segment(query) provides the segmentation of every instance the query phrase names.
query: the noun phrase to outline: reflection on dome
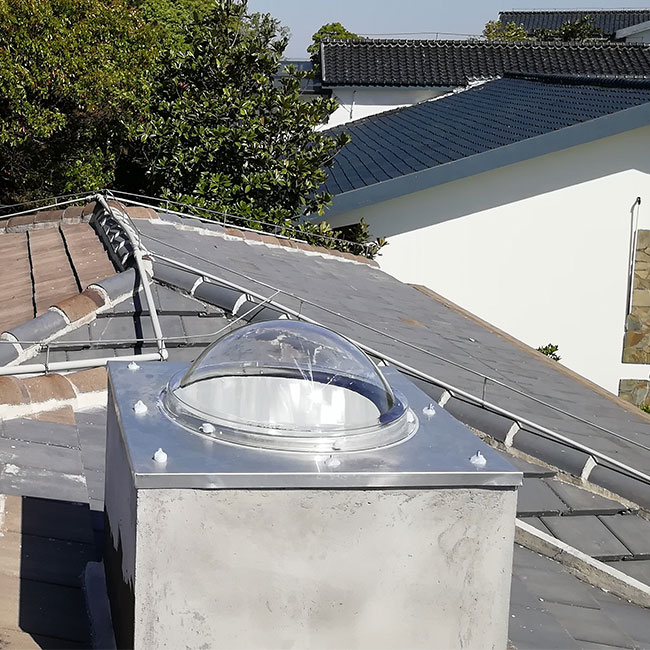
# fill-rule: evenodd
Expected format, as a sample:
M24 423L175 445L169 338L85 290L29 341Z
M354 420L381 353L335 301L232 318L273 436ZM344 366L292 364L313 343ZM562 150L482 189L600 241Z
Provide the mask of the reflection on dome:
M395 395L377 367L363 352L340 335L321 327L297 321L281 320L253 324L227 334L210 345L184 375L172 378L163 400L165 409L184 426L196 431L206 431L205 423L213 424L215 431L210 437L240 444L291 451L347 451L371 448L393 443L409 435L414 427L414 418Z

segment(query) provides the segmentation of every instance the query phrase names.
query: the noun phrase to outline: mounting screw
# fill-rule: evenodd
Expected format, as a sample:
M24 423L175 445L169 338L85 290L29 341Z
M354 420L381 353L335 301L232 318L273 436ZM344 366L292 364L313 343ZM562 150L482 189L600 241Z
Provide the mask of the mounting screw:
M161 464L165 464L167 461L168 457L167 453L162 450L162 448L158 448L158 450L154 453L153 458L155 462Z
M475 455L474 455L469 459L471 464L475 466L478 469L484 468L487 463L486 459L480 451L477 451Z
M137 415L141 415L145 414L148 410L148 407L140 400L139 400L134 404L133 409L136 414Z
M423 414L427 417L432 417L436 413L434 404L430 403L429 405L424 408L423 409Z
M325 465L329 468L333 469L338 467L341 465L341 461L337 458L332 455L330 455L325 461Z

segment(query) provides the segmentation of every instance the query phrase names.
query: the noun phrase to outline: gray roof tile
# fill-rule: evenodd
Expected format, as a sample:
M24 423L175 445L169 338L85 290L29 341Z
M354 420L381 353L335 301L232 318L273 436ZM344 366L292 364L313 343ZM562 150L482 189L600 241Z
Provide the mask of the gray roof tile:
M601 521L597 516L586 516L574 517L541 517L542 521L549 529L555 537L593 557L601 559L611 559L615 560L631 555L630 550L619 541Z
M550 488L543 479L537 478L526 478L518 491L518 496L517 511L519 516L537 516L557 514L565 511L567 507Z
M650 558L650 522L640 516L633 514L620 515L600 516L600 521L636 556L642 556Z
M609 565L621 571L647 585L650 585L650 560L622 560L618 561L608 562Z
M583 641L625 648L634 648L636 644L626 632L624 627L619 627L607 616L599 610L552 602L545 604L545 608L552 614L576 641Z
M627 508L620 503L564 482L557 480L551 480L546 483L560 498L569 508L571 514L611 514L623 511Z
M330 130L332 134L347 133L352 139L336 156L323 189L337 195L485 152L630 108L650 101L650 85L641 83L639 87L630 87L623 82L600 85L598 80L566 80L535 78L502 78L468 90L431 101L364 118ZM647 49L649 59L646 73L650 76L650 48ZM371 172L371 168L381 167L382 174ZM348 171L352 166L357 170L353 178ZM372 147L363 146L370 140L374 143Z

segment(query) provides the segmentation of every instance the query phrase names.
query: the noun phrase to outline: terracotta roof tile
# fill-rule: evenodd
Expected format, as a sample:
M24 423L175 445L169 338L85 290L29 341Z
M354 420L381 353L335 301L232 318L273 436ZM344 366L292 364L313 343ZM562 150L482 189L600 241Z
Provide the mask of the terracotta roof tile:
M7 222L6 227L6 232L22 232L26 230L34 221L34 215L32 214L30 215L23 215L15 217L10 218Z
M97 308L103 307L105 303L103 295L99 291L95 289L85 289L81 295L85 296L91 299L95 304Z
M26 233L5 233L0 235L0 257L2 261L2 283L0 283L0 331L4 331L35 316L32 298L32 285L27 238Z
M114 274L115 270L104 248L96 234L87 224L62 224L61 229L67 245L68 252L73 262L80 283L83 289L91 284Z
M115 273L115 269L97 235L88 222L70 223L60 220L67 214L70 219L78 219L90 208L86 206L73 206L65 210L48 210L9 219L17 232L0 232L0 258L2 262L3 281L0 285L0 331L6 331L43 313L51 306L78 294L80 289L111 276ZM99 297L95 294L90 294L75 303L75 314L86 311L81 302L89 308L88 298L97 308Z
M67 379L73 384L79 393L84 393L105 390L107 386L107 376L105 367L98 367L89 369L66 375Z
M157 213L153 209L144 207L136 206L131 206L125 209L128 216L134 219L142 218L149 219L157 219L158 217Z
M31 403L38 403L50 400L60 400L71 399L75 397L74 389L68 379L61 375L55 374L40 376L22 380L29 393Z
M60 222L63 216L64 212L63 210L47 210L45 211L40 211L35 213L33 223L36 224L49 224L56 223Z
M13 405L28 403L30 402L30 395L22 380L16 377L4 376L6 377L0 377L0 404Z
M58 300L76 293L79 288L72 268L69 261L62 236L58 228L54 229L42 230L28 232L28 238L31 255L32 271L34 286L34 299L37 311L37 315L43 312Z
M42 404L46 402L59 402L63 400L74 400L80 394L105 391L107 386L107 376L105 366L71 373L64 375L56 373L29 378L11 377L0 377L0 406L33 405L33 413L25 416L35 419L68 424L74 424L74 416L70 405L55 404L53 410L43 411Z
M261 241L268 244L276 245L280 245L280 243L277 237L271 235L265 234L261 234L260 237Z
M79 294L58 302L56 305L68 318L72 322L80 319L90 314L96 310L97 306L94 300L87 296L82 294Z

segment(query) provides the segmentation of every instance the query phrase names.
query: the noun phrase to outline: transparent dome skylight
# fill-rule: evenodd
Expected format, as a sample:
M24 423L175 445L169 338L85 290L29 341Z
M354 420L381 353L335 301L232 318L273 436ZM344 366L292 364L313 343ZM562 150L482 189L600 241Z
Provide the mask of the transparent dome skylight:
M341 452L376 448L397 442L409 436L416 426L415 418L400 398L395 395L378 368L361 350L339 335L325 328L298 321L280 320L248 325L226 335L211 344L184 374L172 377L163 397L164 409L180 424L198 433L232 443L286 451Z

